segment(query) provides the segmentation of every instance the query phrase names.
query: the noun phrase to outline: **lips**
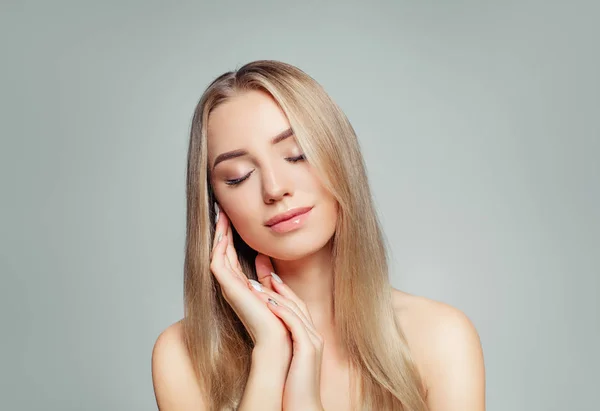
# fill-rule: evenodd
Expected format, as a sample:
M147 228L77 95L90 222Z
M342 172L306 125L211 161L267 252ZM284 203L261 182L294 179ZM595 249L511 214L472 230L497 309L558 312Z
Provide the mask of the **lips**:
M312 206L310 207L300 207L288 210L288 211L277 215L266 221L264 225L269 227L281 222L292 218L298 215L303 214L311 210Z

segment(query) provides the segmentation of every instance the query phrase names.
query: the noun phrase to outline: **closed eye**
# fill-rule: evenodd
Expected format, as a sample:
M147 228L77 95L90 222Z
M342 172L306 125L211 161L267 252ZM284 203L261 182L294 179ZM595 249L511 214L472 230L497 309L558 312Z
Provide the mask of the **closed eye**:
M250 173L243 177L239 179L227 180L224 182L228 185L234 186L239 184L246 179L247 179L252 172L250 172Z
M236 186L238 185L245 180L252 174L254 170L244 176L238 179L226 180L225 181L226 184L232 186ZM304 154L303 154L296 157L291 157L285 159L291 163L295 163L299 161L305 160L306 158Z
M287 159L287 160L293 163L300 161L305 159L305 155L303 154L296 157L288 158Z

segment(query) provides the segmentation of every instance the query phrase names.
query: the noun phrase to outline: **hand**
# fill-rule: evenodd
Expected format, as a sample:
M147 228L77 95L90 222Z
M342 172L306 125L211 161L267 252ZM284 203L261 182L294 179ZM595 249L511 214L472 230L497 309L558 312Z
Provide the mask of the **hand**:
M264 302L254 296L251 290L254 290L248 279L241 269L233 243L230 221L223 210L219 211L211 255L210 269L220 285L223 297L227 301L246 328L256 346L277 347L277 353L280 357L284 368L289 362L292 354L291 342L289 344L288 330L281 320L271 312Z
M282 357L282 365L288 370L283 393L283 410L322 410L320 395L320 375L323 341L314 328L310 314L304 302L286 285L277 283L270 274L274 271L269 257L259 253L255 261L258 278L262 286L260 291L253 287L241 268L234 248L229 219L221 209L216 227L210 267L213 274L221 286L223 296L238 316L251 336L256 346L268 347L270 351ZM267 301L273 298L280 306L275 306ZM218 241L220 232L223 237Z
M323 339L316 330L306 304L285 284L279 282L270 274L273 270L270 260L267 256L260 254L256 260L257 271L259 280L262 285L262 291L254 290L255 294L265 301L273 313L282 320L290 332L293 353L285 384L283 395L283 410L288 411L298 410L307 411L323 410L320 394L320 380L323 346Z

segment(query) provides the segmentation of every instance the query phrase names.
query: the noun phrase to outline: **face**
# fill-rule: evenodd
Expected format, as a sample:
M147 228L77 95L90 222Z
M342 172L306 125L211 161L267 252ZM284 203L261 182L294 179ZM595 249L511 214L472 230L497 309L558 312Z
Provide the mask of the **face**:
M282 260L296 260L322 249L334 235L338 209L337 202L321 183L314 170L303 157L303 153L290 129L290 124L286 116L275 100L266 92L253 90L245 92L224 102L211 112L208 121L208 166L211 170L211 184L219 206L227 215L240 236L252 249L271 257ZM311 208L308 212L271 227L265 224L273 217L297 208ZM221 156L232 151L238 151L231 155Z

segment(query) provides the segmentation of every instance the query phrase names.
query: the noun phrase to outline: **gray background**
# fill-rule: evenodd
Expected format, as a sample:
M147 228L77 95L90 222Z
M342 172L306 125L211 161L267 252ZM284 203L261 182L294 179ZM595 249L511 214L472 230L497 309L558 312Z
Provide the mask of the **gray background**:
M350 118L361 140L375 198L390 247L394 286L457 306L471 318L481 335L486 361L488 410L588 410L597 406L599 355L600 192L598 156L600 152L599 7L592 2L476 1L317 2L130 2L9 1L1 3L0 241L1 299L0 408L14 410L155 410L150 371L151 348L160 331L181 318L186 154L191 114L204 88L216 75L255 59L270 58L294 63L321 82Z

